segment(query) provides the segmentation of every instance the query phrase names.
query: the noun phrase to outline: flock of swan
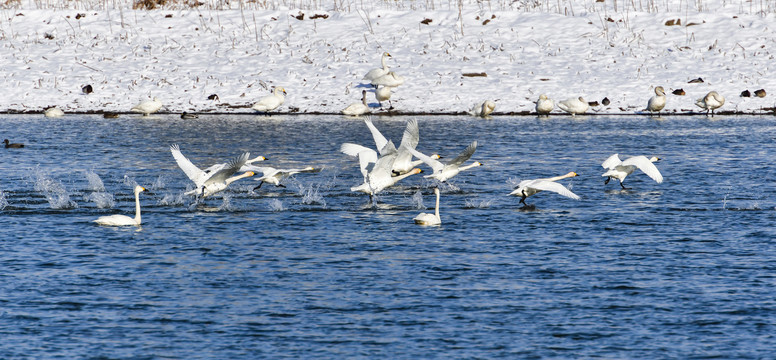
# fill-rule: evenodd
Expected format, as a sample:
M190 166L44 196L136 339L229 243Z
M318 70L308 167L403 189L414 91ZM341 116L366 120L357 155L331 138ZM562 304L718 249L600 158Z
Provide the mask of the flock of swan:
M351 192L360 192L369 196L371 204L374 200L373 196L406 178L424 172L417 166L426 165L431 169L431 173L424 176L440 183L446 182L460 173L484 165L477 160L465 165L477 150L477 141L473 141L454 158L444 163L438 154L426 155L416 149L420 139L418 122L414 119L408 121L398 147L383 135L367 116L364 121L374 140L374 148L349 142L341 144L340 152L357 159L363 182L350 188ZM263 183L284 187L282 180L297 174L318 172L321 168L309 167L294 169L280 169L268 166L259 166L254 164L268 160L263 155L250 159L250 153L246 152L231 160L201 169L185 157L176 143L170 146L171 155L181 170L195 187L183 194L205 198L224 191L233 183L239 180L253 177L260 183L253 190L260 188ZM611 179L617 179L623 189L627 189L624 184L625 179L637 169L644 173L658 183L662 183L663 177L654 163L661 160L657 157L635 156L621 160L618 154L613 154L601 164L605 171L601 176L606 178L604 184L608 184ZM576 200L581 198L558 181L579 176L575 171L564 175L546 178L523 180L507 195L518 197L525 208L532 208L525 200L543 191L552 192ZM141 225L139 194L146 190L141 186L135 186L136 214L134 218L123 215L104 216L94 220L97 224L109 226ZM435 214L421 213L413 219L415 223L421 225L441 225L441 218L439 213L440 193L438 186L434 188L436 199ZM263 175L255 177L258 172Z

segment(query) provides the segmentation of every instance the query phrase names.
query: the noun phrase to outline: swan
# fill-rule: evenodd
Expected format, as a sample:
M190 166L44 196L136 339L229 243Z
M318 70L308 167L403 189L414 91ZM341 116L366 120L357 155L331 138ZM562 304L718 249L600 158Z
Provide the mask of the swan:
M376 79L388 73L389 69L387 65L387 58L392 56L387 52L383 52L381 59L382 68L376 68L369 71L361 80L367 80L371 81Z
M707 114L711 111L711 115L714 116L714 110L724 105L725 101L724 97L715 91L711 91L706 95L702 98L696 100L696 105L706 110Z
M161 109L162 105L161 101L156 97L154 97L153 100L149 100L143 101L132 108L131 107L131 111L141 113L145 116L149 115L156 112Z
M372 80L371 84L376 87L381 85L386 86L393 87L397 87L405 83L405 78L399 75L392 71L389 71L388 73Z
M439 212L440 192L438 188L434 188L434 192L436 196L435 214L426 213L422 213L416 216L414 219L415 224L422 225L441 225L441 220Z
M141 213L139 199L139 193L146 190L144 187L137 185L134 189L136 210L134 219L125 215L117 214L106 216L102 216L97 219L92 221L100 225L113 226L137 226L141 225Z
M240 179L256 175L251 170L237 176L232 176L248 161L249 153L244 153L240 156L234 159L226 165L218 164L203 171L190 162L181 152L177 144L170 145L170 150L179 167L195 184L196 188L185 193L187 195L200 195L206 197L225 190L229 184Z
M570 172L564 175L555 177L521 181L516 188L516 189L507 195L521 196L520 202L527 206L525 199L530 196L542 191L551 191L576 200L580 200L580 197L569 190L561 184L556 182L563 179L578 176L578 174L574 172Z
M375 92L375 97L376 99L380 105L381 108L382 106L381 102L386 100L389 101L390 108L388 109L393 109L392 103L390 99L392 87L388 86L381 86L383 87L378 87Z
M485 117L491 114L495 109L496 103L491 100L487 100L483 102L475 105L468 113L473 116Z
M5 148L23 148L25 144L21 143L10 143L8 139L4 139L4 142Z
M357 154L360 164L360 168L365 182L359 186L351 187L351 191L356 192L362 192L371 196L370 198L384 189L394 185L399 181L405 178L422 172L420 168L415 168L404 174L396 176L392 176L391 168L396 156L395 149L378 158L376 151L357 144L350 143L346 143L341 146L341 151L346 154Z
M655 89L655 96L652 96L648 101L646 109L651 113L656 112L660 113L661 110L665 107L666 103L666 99L665 92L662 86L657 86Z
M554 108L554 104L553 100L549 99L545 94L541 94L538 101L536 103L536 111L538 115L548 115Z
M62 110L55 106L47 109L44 112L44 116L47 117L52 118L56 118L64 116L64 112Z
M580 97L576 98L571 98L558 102L557 106L562 110L575 116L577 114L583 114L589 109L589 105L581 95Z
M261 112L268 112L274 110L283 104L285 100L286 90L282 87L275 87L272 95L265 96L252 106L252 109Z
M361 102L351 104L341 111L345 115L354 116L358 116L371 112L367 104L366 97L366 92L364 89L362 92L362 97Z
M601 176L607 177L604 184L607 184L613 178L619 180L622 188L627 189L623 184L626 177L632 173L638 168L658 183L662 183L663 178L657 167L652 163L659 161L660 159L656 157L647 158L646 156L634 156L621 161L618 154L613 154L602 163L602 167L608 170Z
M317 172L321 170L313 167L307 167L300 169L279 169L267 166L262 167L256 166L250 166L249 168L255 173L261 172L262 176L254 180L260 181L259 185L252 190L258 190L265 182L276 186L285 188L285 186L279 182L293 175L301 173Z
M415 156L433 169L433 173L429 175L423 176L426 178L433 178L441 182L444 182L457 175L460 171L464 171L474 167L482 166L483 164L479 162L475 162L465 166L460 166L473 155L477 147L477 141L474 141L459 155L447 164L444 164L439 161L428 156L414 149L408 149Z

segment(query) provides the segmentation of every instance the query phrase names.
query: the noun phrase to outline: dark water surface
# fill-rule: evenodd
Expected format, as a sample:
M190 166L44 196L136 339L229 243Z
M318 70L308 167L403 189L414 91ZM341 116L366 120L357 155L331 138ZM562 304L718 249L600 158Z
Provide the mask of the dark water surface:
M412 220L420 211L432 212L434 183L416 174L379 196L377 208L370 206L366 196L348 191L361 182L356 160L337 151L343 141L375 146L362 121L337 117L204 116L199 119L75 116L52 120L40 117L1 115L0 136L28 145L23 149L1 149L0 175L0 358L81 358L168 359L351 358L772 358L776 347L776 173L776 123L772 117L668 117L658 120L641 117L519 118L418 117L421 135L419 150L452 159L474 139L481 144L473 158L486 165L460 174L442 188L442 227L417 227ZM181 194L192 186L168 152L174 142L199 167L225 161L244 151L269 157L267 165L283 167L323 166L323 172L289 178L286 189L265 185L255 192L252 178L236 182L228 191L200 203ZM617 183L603 184L601 162L613 153L657 156L665 181L659 185L638 171L625 181L633 190L622 191ZM582 175L562 182L583 198L579 202L546 191L528 199L535 210L521 210L517 198L506 196L518 180L561 175L573 170ZM90 222L101 215L134 213L133 185L138 183L151 191L141 194L142 228L105 228ZM374 118L376 126L398 144L407 118Z

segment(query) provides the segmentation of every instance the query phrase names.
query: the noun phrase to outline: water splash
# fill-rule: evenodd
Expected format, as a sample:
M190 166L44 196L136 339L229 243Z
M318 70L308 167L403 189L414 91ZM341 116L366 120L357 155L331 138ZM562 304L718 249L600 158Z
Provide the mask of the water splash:
M67 191L64 187L61 182L50 178L39 169L37 169L34 175L35 179L34 190L40 192L46 199L49 203L51 209L70 209L77 208L77 203L70 200L70 197Z
M414 206L414 208L419 210L426 209L423 199L423 195L419 189L417 192L413 194L411 201Z
M222 202L220 206L218 207L218 211L233 211L237 209L232 205L231 200L232 196L228 194L224 194L222 197Z
M320 192L320 185L315 185L311 184L307 186L301 186L298 192L302 197L301 203L307 205L314 204L318 204L325 208L326 208L326 202L324 198Z
M474 209L483 209L490 208L494 200L492 199L488 200L466 199L465 203L465 207L467 208Z
M138 185L140 185L133 179L135 178L131 178L127 175L124 175L123 179L123 183L133 189Z
M275 212L280 212L285 210L285 208L280 200L276 199L271 199L267 205L269 210Z
M105 192L104 184L99 175L92 171L88 170L85 172L85 176L88 182L87 190L98 192Z
M185 197L184 193L179 193L175 194L165 194L163 198L157 202L157 205L164 206L166 206L183 205Z
M98 208L102 209L109 208L113 208L115 205L115 201L113 195L106 192L94 192L84 196L84 200L93 202Z
M167 182L167 178L163 175L159 175L156 180L152 183L150 188L156 190L162 189L165 188Z
M6 208L9 204L6 198L5 194L1 189L0 191L0 210L2 210Z
M722 209L724 210L726 209L727 199L732 189L732 186L729 186L727 191L724 197L723 196L723 200Z

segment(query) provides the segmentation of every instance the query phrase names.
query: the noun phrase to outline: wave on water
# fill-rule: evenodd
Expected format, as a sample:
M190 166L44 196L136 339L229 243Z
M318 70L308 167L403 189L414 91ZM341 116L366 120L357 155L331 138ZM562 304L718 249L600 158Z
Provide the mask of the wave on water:
M49 203L51 209L72 209L77 208L77 203L70 200L70 195L64 187L62 183L49 177L39 169L36 169L34 174L34 190L40 192L46 199Z

